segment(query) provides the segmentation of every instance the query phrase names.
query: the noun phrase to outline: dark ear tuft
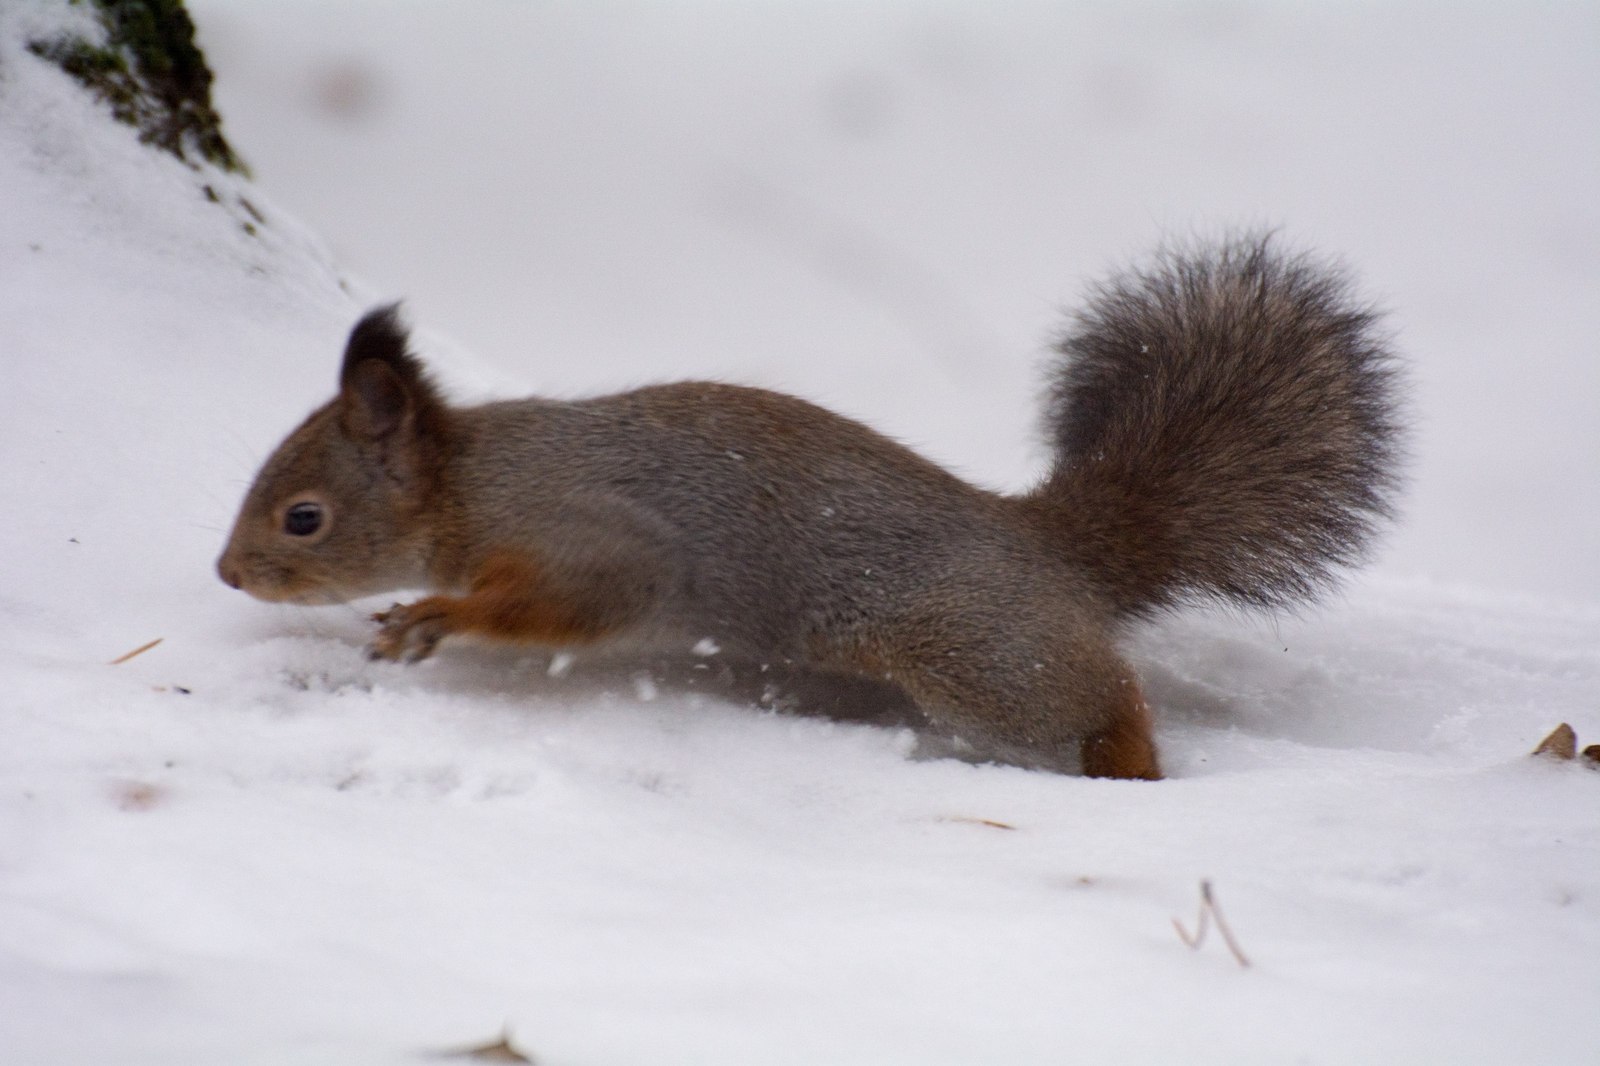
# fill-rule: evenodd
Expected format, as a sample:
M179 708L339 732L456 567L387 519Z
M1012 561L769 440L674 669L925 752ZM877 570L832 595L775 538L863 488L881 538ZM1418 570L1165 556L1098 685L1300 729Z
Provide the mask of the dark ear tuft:
M445 406L419 360L409 350L409 335L400 315L400 305L396 303L370 310L354 327L349 338L340 375L340 387L346 428L359 436L374 439L408 428L424 435L437 432L444 416Z

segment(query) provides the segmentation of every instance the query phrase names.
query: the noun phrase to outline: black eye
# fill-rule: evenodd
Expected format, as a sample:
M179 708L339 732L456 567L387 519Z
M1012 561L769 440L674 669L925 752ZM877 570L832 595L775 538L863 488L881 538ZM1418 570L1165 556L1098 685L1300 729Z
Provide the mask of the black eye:
M303 502L290 507L284 517L284 531L290 535L300 537L313 535L321 528L323 520L323 507L317 503Z

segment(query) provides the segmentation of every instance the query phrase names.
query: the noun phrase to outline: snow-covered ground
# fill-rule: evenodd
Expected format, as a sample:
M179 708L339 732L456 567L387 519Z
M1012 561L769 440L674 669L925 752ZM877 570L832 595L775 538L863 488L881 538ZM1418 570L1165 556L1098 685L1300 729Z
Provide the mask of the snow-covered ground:
M21 42L72 14L63 0L6 0L0 14L0 721L0 1060L9 1063L395 1063L494 1039L504 1027L539 1063L1596 1062L1593 1004L1600 1000L1600 774L1524 756L1560 720L1600 743L1600 200L1600 17L1593 5L1427 8L1320 5L893 5L193 4L230 132L257 180L193 171L145 148ZM1031 423L1043 339L1086 281L1169 233L1279 223L1291 240L1344 254L1387 307L1413 371L1410 510L1380 562L1335 603L1296 619L1173 618L1137 641L1172 780L1144 786L912 758L906 734L777 715L612 669L549 677L541 656L457 647L415 670L365 661L360 608L268 608L222 586L209 569L245 484L275 440L330 391L344 331L376 299L407 295L427 353L457 394L593 391L675 376L720 376L790 389L865 418L991 486L1020 487L1041 468ZM1170 923L1192 924L1206 877L1252 965L1242 969L1215 937L1191 953ZM107 661L158 636L163 643L116 667Z

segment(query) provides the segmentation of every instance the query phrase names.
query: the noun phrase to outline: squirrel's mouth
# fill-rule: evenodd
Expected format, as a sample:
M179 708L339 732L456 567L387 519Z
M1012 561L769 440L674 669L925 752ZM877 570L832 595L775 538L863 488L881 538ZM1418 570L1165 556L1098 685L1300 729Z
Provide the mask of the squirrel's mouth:
M288 603L310 606L332 605L345 602L350 598L336 588L263 561L247 559L240 561L225 552L217 564L218 575L226 585L242 591L261 602Z

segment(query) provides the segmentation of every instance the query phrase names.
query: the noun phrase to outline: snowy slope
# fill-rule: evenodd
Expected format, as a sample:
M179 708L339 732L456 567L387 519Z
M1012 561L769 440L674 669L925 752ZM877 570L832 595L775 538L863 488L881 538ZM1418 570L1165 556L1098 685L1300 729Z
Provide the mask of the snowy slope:
M1331 125L1368 104L1479 132L1483 99L1510 113L1567 83L1589 12L1551 8L1545 29L1470 11L1447 28L1407 15L1372 45L1352 17L1249 8L1142 12L936 27L903 52L905 9L874 9L858 23L690 7L683 16L483 4L472 21L403 8L199 4L230 124L260 184L195 171L145 149L20 42L71 13L51 0L11 0L0 16L0 499L0 1061L22 1063L395 1063L511 1033L540 1063L1592 1062L1600 1051L1587 1020L1600 989L1600 775L1523 756L1559 720L1600 742L1600 614L1592 569L1556 580L1594 541L1567 485L1592 493L1592 424L1570 413L1592 398L1595 217L1521 191L1525 165L1550 189L1579 189L1595 149L1574 137L1569 158L1471 160L1470 137L1416 163L1485 163L1426 198L1409 170L1351 195L1376 155L1406 158L1399 120L1312 158L1263 100L1269 74L1422 50L1421 71L1513 54L1525 79L1486 66L1455 112L1428 94L1320 92L1313 76L1284 83ZM1305 240L1335 239L1402 311L1423 422L1411 537L1341 602L1289 621L1185 616L1138 641L1173 780L1152 787L913 759L906 734L775 715L613 670L550 676L542 656L459 648L416 670L366 662L362 610L268 608L221 586L209 569L254 463L330 387L344 330L377 297L410 292L427 351L461 395L527 382L575 392L649 377L718 373L795 388L868 417L996 484L1024 482L1033 355L1056 301L1160 227L1225 217L1282 187L1293 193L1260 209ZM1118 165L1025 195L1050 170L1024 125L1060 40L1110 61L1066 112ZM1190 953L1169 922L1194 923L1200 878L1209 878L1252 966L1240 969L1216 938ZM1464 387L1444 360L1457 341L1481 370L1497 356L1577 381L1541 408L1542 376ZM1257 175L1226 196L1230 152L1269 133L1316 181ZM1534 445L1552 446L1520 518L1504 522L1479 460L1535 467ZM1526 514L1560 516L1499 575L1451 529L1517 534ZM497 63L523 71L538 150L484 103ZM320 116L296 94L329 65L388 89ZM1525 139L1531 150L1596 101L1593 69ZM825 132L800 137L820 70L848 74ZM1514 406L1506 440L1457 420L1489 390ZM349 246L359 279L283 206L295 195ZM1476 242L1427 246L1463 202L1480 207ZM1150 175L1166 143L1195 160L1198 190ZM893 60L943 73L914 109ZM1234 115L1233 142L1208 126L1177 136L1187 117ZM1097 206L1119 173L1138 173L1139 195ZM705 210L707 161L736 161ZM476 149L429 149L441 124ZM114 668L107 661L158 636L164 643ZM1442 291L1491 263L1478 291ZM1161 92L1139 89L1152 64L1168 72ZM1502 325L1485 304L1513 293Z

